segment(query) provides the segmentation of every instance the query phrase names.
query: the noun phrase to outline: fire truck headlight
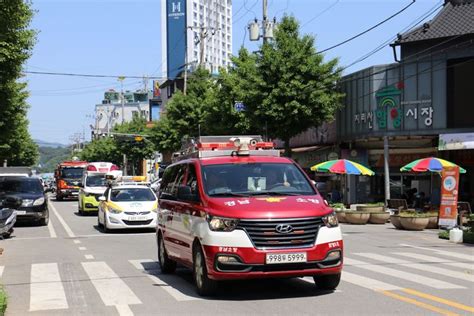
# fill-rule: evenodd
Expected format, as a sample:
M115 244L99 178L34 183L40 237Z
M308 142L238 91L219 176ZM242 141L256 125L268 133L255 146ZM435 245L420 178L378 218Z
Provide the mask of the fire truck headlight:
M214 217L208 216L207 219L209 226L209 228L213 231L233 231L237 225L239 221L236 219L218 217Z
M337 217L335 212L333 212L323 217L323 221L326 226L329 227L336 227L338 226L338 222Z

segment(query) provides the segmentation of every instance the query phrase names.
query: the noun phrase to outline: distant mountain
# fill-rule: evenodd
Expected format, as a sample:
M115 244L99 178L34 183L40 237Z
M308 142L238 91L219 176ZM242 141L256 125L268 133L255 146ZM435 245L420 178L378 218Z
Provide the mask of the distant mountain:
M69 146L60 143L56 143L48 142L40 140L34 139L35 143L40 147L58 148L65 148Z

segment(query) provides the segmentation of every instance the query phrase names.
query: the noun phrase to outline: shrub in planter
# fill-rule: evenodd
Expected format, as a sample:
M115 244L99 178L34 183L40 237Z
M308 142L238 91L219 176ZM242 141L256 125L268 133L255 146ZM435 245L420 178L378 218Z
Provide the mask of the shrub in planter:
M388 221L390 217L390 213L386 212L371 212L370 215L369 219L369 223L374 224L384 224Z
M423 214L429 217L429 222L426 228L427 229L437 229L438 227L438 212L431 211Z
M345 214L345 218L348 223L352 224L356 224L360 225L363 224L367 224L368 221L370 217L370 213L368 212L354 211L346 211Z
M405 212L400 214L400 223L404 230L413 230L417 231L424 230L428 225L429 221L429 217L424 214L421 214Z
M400 222L400 215L391 215L390 217L390 221L396 229L403 229L403 228Z
M466 231L464 231L463 234L463 243L465 243L474 244L474 232Z
M371 204L359 205L356 207L357 211L366 212L375 212L373 213L380 212L384 212L385 210L385 208L383 204L379 203L374 203L376 204Z
M440 231L438 235L438 236L440 239L444 239L449 240L449 231L447 230L445 231Z

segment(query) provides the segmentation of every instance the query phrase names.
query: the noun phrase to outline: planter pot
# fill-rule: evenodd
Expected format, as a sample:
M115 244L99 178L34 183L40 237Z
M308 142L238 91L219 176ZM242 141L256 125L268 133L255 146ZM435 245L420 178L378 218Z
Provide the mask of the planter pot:
M429 222L429 217L400 217L400 222L403 229L408 230L420 231L425 229L427 226Z
M356 212L346 212L345 215L346 221L351 224L359 224L357 225L365 224L367 223L370 217L370 213Z
M390 218L390 214L386 212L382 212L378 213L370 213L369 222L369 223L374 224L385 224L388 220Z
M356 208L357 211L366 212L372 212L377 213L386 211L384 206L380 206L362 205L358 205Z
M426 228L427 229L437 229L438 227L438 217L436 216L432 216L430 217L429 218L429 222Z
M396 215L392 215L391 217L390 215L390 220L393 225L396 229L403 229L403 228L400 222L400 216Z
M336 211L336 215L339 223L347 223L346 216L345 217L345 212L343 211Z

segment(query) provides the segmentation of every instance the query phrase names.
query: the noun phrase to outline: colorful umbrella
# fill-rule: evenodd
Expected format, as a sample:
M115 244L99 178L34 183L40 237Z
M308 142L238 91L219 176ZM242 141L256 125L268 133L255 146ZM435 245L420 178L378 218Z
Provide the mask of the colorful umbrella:
M312 171L323 172L335 173L340 174L365 175L371 176L374 175L374 172L366 167L358 163L349 160L343 159L339 159L337 160L332 160L320 163L315 165L310 168Z
M410 172L441 172L443 167L447 167L458 166L453 163L439 158L433 157L427 157L429 158L424 158L416 160L400 168L400 171ZM460 167L460 173L466 173L466 170Z

